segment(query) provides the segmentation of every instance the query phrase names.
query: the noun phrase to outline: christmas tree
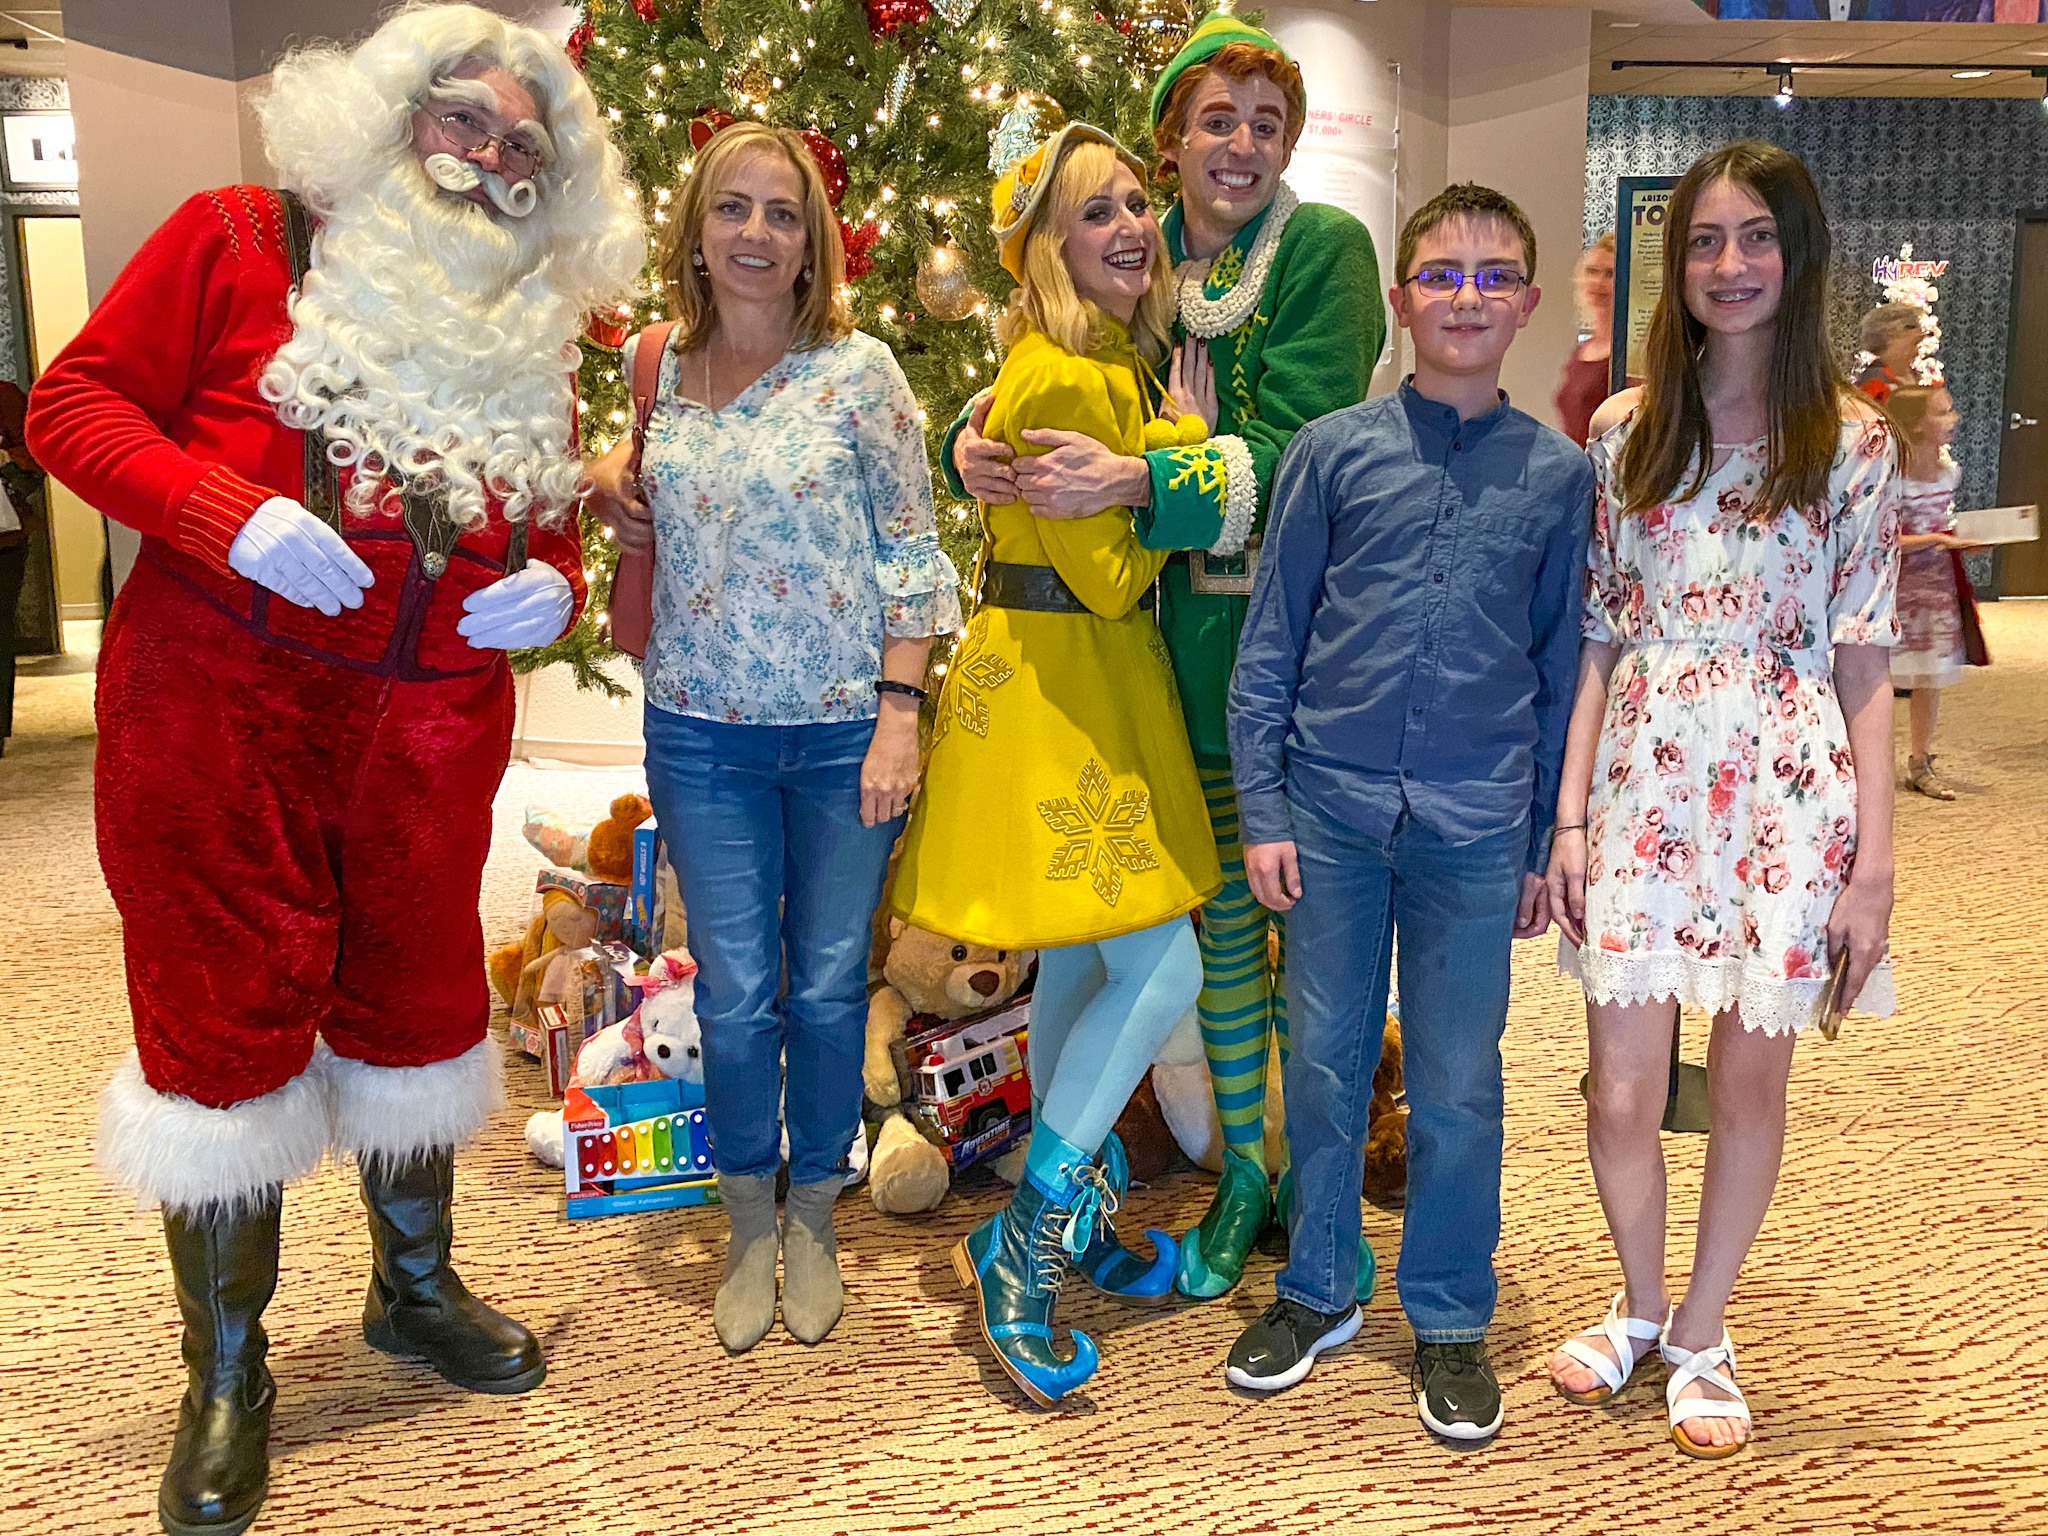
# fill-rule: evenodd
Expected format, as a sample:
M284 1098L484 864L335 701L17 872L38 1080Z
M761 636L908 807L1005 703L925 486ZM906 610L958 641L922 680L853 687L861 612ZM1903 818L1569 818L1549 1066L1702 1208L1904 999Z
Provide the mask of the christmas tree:
M925 413L932 452L964 402L993 378L1000 356L993 326L1010 289L989 236L991 163L1007 164L1071 117L1095 122L1142 152L1149 144L1149 92L1159 69L1181 45L1194 19L1187 0L1109 0L1098 8L1065 0L593 0L569 40L641 192L649 224L658 226L692 164L691 122L717 112L814 132L814 150L843 173L842 215L857 322L892 347ZM585 449L599 452L630 427L630 402L617 348L627 332L663 316L651 280L648 300L586 339L579 391ZM612 559L607 537L593 528L586 535L593 597L583 621L555 645L518 657L521 668L567 660L584 686L620 692L596 667L613 653L602 632ZM935 475L942 538L964 575L982 536L973 506L951 498Z

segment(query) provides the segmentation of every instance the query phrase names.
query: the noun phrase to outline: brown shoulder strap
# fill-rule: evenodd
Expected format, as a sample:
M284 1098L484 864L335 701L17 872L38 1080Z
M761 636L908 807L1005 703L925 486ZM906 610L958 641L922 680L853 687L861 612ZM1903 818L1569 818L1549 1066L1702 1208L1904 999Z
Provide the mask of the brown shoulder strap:
M333 465L327 460L323 433L315 431L302 433L304 497L307 508L339 532L341 523L337 477ZM310 266L311 217L300 198L289 189L277 192L282 208L290 282L295 293L302 285Z
M629 472L638 477L644 452L646 431L659 390L660 369L675 322L661 320L640 331L631 378L629 382L634 405L633 447Z

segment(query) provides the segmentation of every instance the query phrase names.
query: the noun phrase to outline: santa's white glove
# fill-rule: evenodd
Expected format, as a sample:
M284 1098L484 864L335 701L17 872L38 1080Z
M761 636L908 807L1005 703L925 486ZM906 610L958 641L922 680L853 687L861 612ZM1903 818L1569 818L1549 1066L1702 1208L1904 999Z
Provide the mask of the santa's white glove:
M477 649L522 649L547 645L563 633L575 608L574 591L566 577L553 566L536 558L515 574L476 591L464 600L465 615L456 628Z
M337 616L343 608L360 608L363 602L361 591L374 583L374 575L334 529L288 497L273 497L260 504L237 533L227 559L233 571L300 606L318 609L328 616Z

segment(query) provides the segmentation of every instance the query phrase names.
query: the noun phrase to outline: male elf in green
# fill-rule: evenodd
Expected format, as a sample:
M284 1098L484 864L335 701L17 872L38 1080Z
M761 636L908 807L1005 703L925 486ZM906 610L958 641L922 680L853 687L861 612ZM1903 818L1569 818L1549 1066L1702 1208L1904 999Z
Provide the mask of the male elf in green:
M1193 1297L1218 1297L1239 1282L1247 1253L1277 1210L1262 1152L1265 1071L1272 1036L1286 1049L1286 1018L1279 977L1268 964L1268 932L1282 921L1254 901L1244 875L1225 727L1225 704L1275 470L1294 432L1308 421L1363 399L1386 334L1374 246L1363 224L1334 206L1300 202L1282 180L1307 111L1301 71L1271 36L1223 9L1205 19L1163 71L1152 94L1154 141L1162 169L1178 170L1181 193L1162 221L1179 287L1175 367L1198 398L1214 397L1217 417L1208 443L1128 457L1080 434L1036 430L1025 437L1047 451L1012 463L1009 447L980 436L988 404L978 400L951 432L942 461L953 491L996 506L1023 497L1037 516L1072 519L1128 506L1143 545L1179 551L1161 575L1159 622L1170 652L1226 878L1222 891L1202 909L1200 1020L1226 1151L1212 1207L1182 1243L1176 1288ZM1363 1238L1357 1295L1369 1298L1375 1270Z

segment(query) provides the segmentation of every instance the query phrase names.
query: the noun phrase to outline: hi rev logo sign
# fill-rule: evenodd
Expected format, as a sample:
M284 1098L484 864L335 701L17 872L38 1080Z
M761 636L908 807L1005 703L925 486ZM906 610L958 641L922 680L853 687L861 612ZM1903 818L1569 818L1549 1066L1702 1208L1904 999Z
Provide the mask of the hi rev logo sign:
M1873 261L1872 272L1874 282L1882 286L1904 279L1934 280L1944 275L1951 264L1946 260L1916 260L1885 256L1880 256Z

